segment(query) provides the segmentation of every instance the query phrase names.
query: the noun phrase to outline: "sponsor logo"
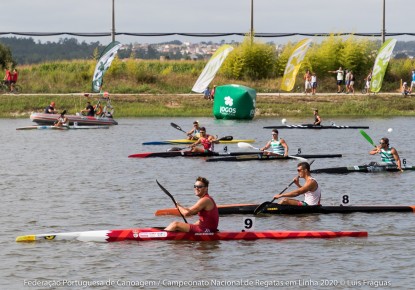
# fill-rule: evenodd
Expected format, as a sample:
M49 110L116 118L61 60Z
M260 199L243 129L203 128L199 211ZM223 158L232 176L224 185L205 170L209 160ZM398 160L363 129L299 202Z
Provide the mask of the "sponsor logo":
M236 108L224 107L221 106L220 109L220 113L223 114L228 114L232 115L236 114Z
M167 237L167 232L140 232L139 235L140 238L160 238Z
M225 101L225 105L229 106L233 106L233 100L230 96L226 96L224 99Z

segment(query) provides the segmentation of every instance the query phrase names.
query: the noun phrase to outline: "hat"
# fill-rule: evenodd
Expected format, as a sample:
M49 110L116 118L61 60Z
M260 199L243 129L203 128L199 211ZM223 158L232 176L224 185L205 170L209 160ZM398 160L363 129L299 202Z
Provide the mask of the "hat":
M405 84L407 84L407 82L402 83Z

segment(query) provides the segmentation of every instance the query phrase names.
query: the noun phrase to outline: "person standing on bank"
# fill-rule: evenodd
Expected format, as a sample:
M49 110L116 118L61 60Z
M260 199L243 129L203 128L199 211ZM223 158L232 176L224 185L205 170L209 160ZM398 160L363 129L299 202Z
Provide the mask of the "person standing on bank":
M271 152L264 152L264 154L271 155L289 156L288 155L288 151L289 149L287 144L284 139L278 139L278 135L279 133L277 129L273 129L272 132L272 139L263 147L259 150L264 151L271 147Z
M167 231L175 231L195 233L218 232L219 216L218 209L215 202L212 197L208 194L208 190L209 182L206 178L202 177L198 177L194 185L194 190L195 194L199 199L194 205L189 208L184 207L177 203L177 207L181 214L186 217L192 216L197 214L199 215L199 219L196 223L192 224L177 221L173 222L164 229Z
M380 141L378 146L369 152L370 155L380 154L381 158L381 164L388 165L396 165L398 169L402 171L401 165L401 161L399 155L397 151L394 147L390 147L389 144L389 139L385 137L382 137Z
M297 185L298 189L285 193L275 195L274 197L275 199L284 198L284 199L277 203L285 205L302 206L307 206L320 205L321 195L321 189L319 185L315 179L311 176L310 171L310 164L306 162L302 162L297 165L298 176L294 178L294 183ZM304 201L299 201L290 197L295 197L304 194ZM305 184L301 186L299 182L300 177L305 180Z
M342 68L343 67L339 67L339 69L335 71L327 71L330 73L336 73L337 75L336 80L337 78L337 93L341 93L343 91L342 87L344 76L344 72Z

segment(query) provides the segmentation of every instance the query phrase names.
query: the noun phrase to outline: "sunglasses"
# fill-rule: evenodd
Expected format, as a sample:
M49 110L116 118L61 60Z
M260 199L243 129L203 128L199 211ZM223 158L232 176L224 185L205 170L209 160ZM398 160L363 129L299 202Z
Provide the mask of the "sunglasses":
M297 172L299 172L303 171L302 167L301 169L297 169Z
M201 134L205 134L207 132L203 131L200 131Z
M384 142L379 142L379 144L387 144Z
M206 187L207 186L199 185L194 185L194 188L198 188L198 189Z

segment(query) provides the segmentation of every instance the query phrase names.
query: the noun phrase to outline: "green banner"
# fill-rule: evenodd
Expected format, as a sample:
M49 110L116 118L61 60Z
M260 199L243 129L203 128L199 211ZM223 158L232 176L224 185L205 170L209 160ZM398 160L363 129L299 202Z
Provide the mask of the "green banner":
M370 90L375 93L379 92L382 86L383 79L393 50L397 41L396 39L389 39L382 45L376 58L375 63L373 69L372 77L370 86Z

